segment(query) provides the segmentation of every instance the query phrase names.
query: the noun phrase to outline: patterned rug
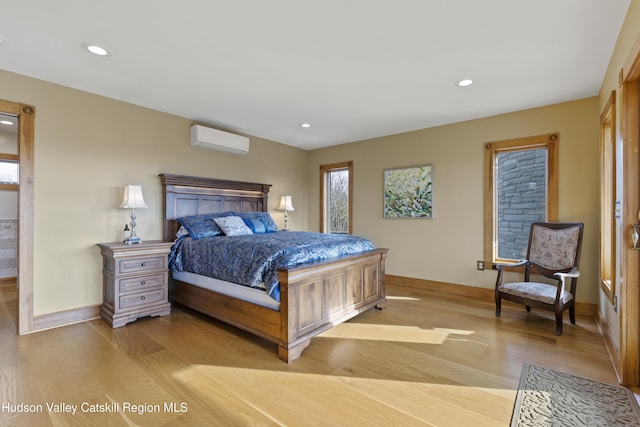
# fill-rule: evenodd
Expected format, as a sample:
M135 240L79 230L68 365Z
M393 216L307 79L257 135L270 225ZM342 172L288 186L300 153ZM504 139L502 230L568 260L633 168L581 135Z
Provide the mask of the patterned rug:
M640 426L640 410L631 391L624 388L595 381L534 365L524 364L511 422L511 426L604 426L608 427L619 426Z

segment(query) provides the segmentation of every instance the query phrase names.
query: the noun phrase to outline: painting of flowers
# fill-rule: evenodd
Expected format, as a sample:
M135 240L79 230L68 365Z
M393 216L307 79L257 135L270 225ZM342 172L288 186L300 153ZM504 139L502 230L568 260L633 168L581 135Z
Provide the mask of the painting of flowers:
M433 170L431 165L393 169L384 170L384 218L433 218L432 182Z

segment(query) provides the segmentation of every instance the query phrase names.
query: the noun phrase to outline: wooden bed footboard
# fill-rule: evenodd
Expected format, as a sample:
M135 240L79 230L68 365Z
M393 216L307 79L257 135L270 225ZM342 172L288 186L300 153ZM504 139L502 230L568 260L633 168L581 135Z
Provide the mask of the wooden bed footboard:
M290 362L298 358L303 350L308 346L311 338L332 327L343 322L372 307L386 308L386 302L384 278L387 249L376 249L365 253L326 263L313 263L279 271L279 278L281 294L281 333L278 352L281 359Z

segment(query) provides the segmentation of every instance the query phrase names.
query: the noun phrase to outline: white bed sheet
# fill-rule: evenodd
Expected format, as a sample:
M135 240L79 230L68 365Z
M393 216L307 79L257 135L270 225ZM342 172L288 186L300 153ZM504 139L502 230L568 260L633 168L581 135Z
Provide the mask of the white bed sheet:
M249 302L277 311L279 310L280 303L276 301L267 295L266 291L216 279L210 277L183 271L173 271L172 275L174 279L223 294L229 296Z

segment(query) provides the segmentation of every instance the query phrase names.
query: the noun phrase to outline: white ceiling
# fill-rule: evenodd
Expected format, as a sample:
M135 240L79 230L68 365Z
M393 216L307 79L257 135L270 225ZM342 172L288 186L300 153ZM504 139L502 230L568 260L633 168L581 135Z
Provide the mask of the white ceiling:
M0 16L0 68L192 119L201 124L256 136L307 149L317 148L589 97L597 95L630 0L188 0L180 1L158 0L16 0L4 2ZM80 47L85 42L100 44L112 53L106 57L91 56ZM471 78L476 83L466 88L455 87L456 80ZM299 127L304 121L313 124L308 130Z

